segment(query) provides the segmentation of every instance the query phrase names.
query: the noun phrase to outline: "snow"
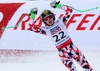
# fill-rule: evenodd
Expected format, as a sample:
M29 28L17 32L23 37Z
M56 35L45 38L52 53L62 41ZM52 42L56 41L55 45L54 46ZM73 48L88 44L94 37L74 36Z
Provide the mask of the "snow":
M7 59L8 61L9 59L9 62L1 63L0 66L0 70L3 71L68 71L68 70L61 62L59 56L58 58L58 53L56 52L50 52L46 53L38 53L34 55L34 54L22 57L17 57L18 58L17 59L16 58L16 57L12 57ZM95 70L95 71L99 71L99 67L100 61L99 62L100 58L100 52L98 51L82 51L86 57L90 64ZM78 64L74 61L78 71L84 71ZM16 61L15 60L14 62L15 58L16 60ZM13 62L10 62L11 61Z

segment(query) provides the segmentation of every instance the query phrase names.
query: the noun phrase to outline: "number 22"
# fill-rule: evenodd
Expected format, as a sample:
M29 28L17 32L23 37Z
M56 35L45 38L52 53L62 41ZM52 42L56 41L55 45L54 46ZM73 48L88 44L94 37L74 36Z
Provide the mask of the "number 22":
M53 38L56 38L55 42L56 41L57 42L66 37L66 34L65 36L63 31L62 31L58 33L58 35L54 35ZM59 34L60 35L61 33L61 38L58 37Z

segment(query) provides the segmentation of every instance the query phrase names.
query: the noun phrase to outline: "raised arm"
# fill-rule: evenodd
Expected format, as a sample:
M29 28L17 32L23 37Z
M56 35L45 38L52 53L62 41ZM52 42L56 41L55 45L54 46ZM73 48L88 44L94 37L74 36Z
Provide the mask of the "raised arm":
M64 5L60 4L60 1L56 2L57 1L54 1L50 3L51 7L56 8L57 8L61 9L65 11L65 13L63 17L64 17L64 22L66 20L67 22L67 20L70 16L72 12L73 11L71 7L67 5Z
M32 24L34 23L35 16L37 15L38 11L38 9L37 8L33 8L29 11L31 12L27 15L29 15L31 20L31 24L29 24L29 28L26 30L28 30L38 33L42 34L46 34L44 30L42 30L42 28L37 25Z

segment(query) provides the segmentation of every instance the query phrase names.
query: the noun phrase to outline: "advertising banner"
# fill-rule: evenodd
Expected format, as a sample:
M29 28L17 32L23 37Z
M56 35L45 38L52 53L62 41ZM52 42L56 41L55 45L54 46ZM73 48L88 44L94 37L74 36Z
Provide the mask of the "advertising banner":
M41 1L41 5L39 1L22 2L20 3L0 3L0 49L53 49L54 45L53 44L49 38L43 35L39 35L39 34L26 30L30 27L30 17L26 14L29 14L30 10L35 7L39 8L38 9L38 14L37 14L33 24L41 26L44 26L44 24L41 19L40 14L41 14L43 10L48 9L54 12L57 20L57 18L66 13L65 12L65 11L59 9L53 8L50 6L50 2L53 2L49 0L47 1ZM81 48L85 49L86 48L93 49L91 48L99 49L99 45L100 39L99 41L100 31L100 5L99 0L93 1L75 1L73 4L72 1L64 2L66 1L62 0L60 4L67 5L73 8L73 11L70 17L66 23L66 27L68 28L69 35L70 35L73 41L77 45ZM48 46L47 43L50 43L51 46ZM42 40L43 39L45 40Z

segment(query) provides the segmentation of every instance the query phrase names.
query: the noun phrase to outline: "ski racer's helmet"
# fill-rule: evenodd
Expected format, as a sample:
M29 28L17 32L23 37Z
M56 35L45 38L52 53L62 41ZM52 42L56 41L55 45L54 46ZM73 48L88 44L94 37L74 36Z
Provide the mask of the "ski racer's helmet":
M44 10L41 15L41 17L45 25L47 25L44 18L49 15L51 15L54 21L55 21L55 16L53 12L49 10Z

